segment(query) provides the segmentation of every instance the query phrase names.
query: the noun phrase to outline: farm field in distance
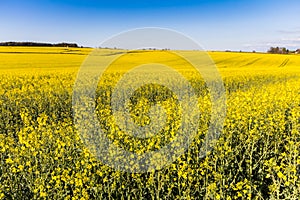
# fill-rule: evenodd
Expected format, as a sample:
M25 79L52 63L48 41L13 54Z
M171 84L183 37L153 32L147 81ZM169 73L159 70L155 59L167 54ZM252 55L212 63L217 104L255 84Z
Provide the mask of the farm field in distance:
M198 133L188 150L173 163L160 170L144 173L129 173L116 170L107 166L95 158L83 143L74 125L72 106L72 92L79 68L92 49L88 48L30 47L0 47L0 199L299 199L300 192L300 55L293 54L283 55L256 53L208 52L222 76L226 92L226 104L227 108L223 131L210 152L203 158L198 156L205 133L208 129L210 117L210 104L209 91L200 76L180 65L180 61L170 60L170 65L178 68L196 90L201 114L198 126ZM143 125L151 123L147 115L151 106L159 102L166 111L166 120L172 128L165 128L162 133L142 141L138 139L134 140L116 126L111 116L110 97L117 80L123 75L125 66L120 66L105 73L96 90L97 112L101 126L111 141L130 151L141 153L154 150L173 140L179 125L181 111L175 98L164 88L153 86L161 96L157 99L147 100L153 93L151 86L137 92L129 106L135 122ZM155 51L135 52L147 56L167 58L169 51ZM123 51L121 50L103 49L108 57ZM137 62L129 57L127 62L131 64ZM139 99L139 93L143 98Z

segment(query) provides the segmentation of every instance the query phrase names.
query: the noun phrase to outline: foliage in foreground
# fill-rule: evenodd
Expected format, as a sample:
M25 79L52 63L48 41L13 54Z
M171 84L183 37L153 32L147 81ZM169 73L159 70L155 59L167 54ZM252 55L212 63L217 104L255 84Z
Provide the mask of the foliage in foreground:
M224 126L224 131L211 152L204 159L198 156L202 141L200 136L196 138L189 150L172 164L161 170L140 174L133 174L117 171L104 165L93 157L83 144L73 124L72 111L72 89L76 75L74 68L64 69L32 71L27 67L21 75L14 72L1 72L0 79L0 183L0 198L5 199L130 199L285 199L297 199L300 195L299 167L300 163L299 149L300 145L300 101L299 66L299 57L295 56L284 57L267 55L224 53L211 53L212 57L216 62L223 76L227 94L227 114ZM198 130L203 132L207 129L209 112L206 95L199 97L199 104L203 103L203 117ZM195 84L202 81L190 74L190 81ZM60 55L72 62L74 55ZM100 87L98 97L105 97L110 93L101 93ZM279 66L287 59L293 60L284 66ZM38 55L33 59L41 59L41 64L44 60ZM133 114L139 108L132 107ZM143 102L146 108L150 102ZM77 58L78 66L82 58ZM106 87L111 88L108 80ZM111 73L107 78L114 77ZM142 121L146 118L136 119Z

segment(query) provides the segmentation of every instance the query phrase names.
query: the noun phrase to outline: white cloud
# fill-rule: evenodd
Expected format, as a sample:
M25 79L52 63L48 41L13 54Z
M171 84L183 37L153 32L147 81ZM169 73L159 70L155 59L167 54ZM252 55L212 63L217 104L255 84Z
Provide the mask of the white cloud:
M256 42L252 43L244 44L244 47L250 49L254 49L260 51L265 51L271 47L285 47L291 50L294 50L300 48L300 37L291 37L289 38L284 38L276 40L270 41L266 41Z
M300 37L296 38L284 38L280 40L284 41L288 41L290 42L299 43L300 41Z
M278 30L277 32L282 34L286 34L284 35L288 34L291 35L289 34L298 35L300 34L300 27L294 27L293 29L285 30Z

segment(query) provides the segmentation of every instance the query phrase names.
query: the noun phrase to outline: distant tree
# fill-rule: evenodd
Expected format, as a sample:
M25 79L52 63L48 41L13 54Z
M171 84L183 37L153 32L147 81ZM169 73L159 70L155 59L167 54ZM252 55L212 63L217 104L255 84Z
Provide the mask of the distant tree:
M286 54L287 52L287 50L284 46L281 50L282 55L283 54Z
M275 48L274 47L270 47L268 51L266 52L271 53L275 53Z

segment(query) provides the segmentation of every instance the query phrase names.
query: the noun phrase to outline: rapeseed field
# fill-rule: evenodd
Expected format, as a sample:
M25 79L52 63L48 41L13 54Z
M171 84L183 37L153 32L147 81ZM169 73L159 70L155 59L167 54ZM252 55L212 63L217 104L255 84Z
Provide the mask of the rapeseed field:
M180 72L195 90L197 97L197 107L200 114L196 125L197 133L186 150L170 164L160 169L141 173L131 173L110 167L98 159L91 146L87 146L84 139L75 125L72 100L74 85L81 65L92 50L88 48L68 48L0 47L0 199L158 199L299 199L300 193L300 55L280 55L257 53L207 52L220 72L226 92L226 114L222 132L216 140L212 149L204 156L199 156L211 120L211 105L210 92L201 76L191 69L182 61L168 57L168 51L144 51L132 52L122 64L113 63L110 69L105 72L97 87L95 99L97 116L101 128L112 143L138 155L159 149L176 139L182 121L181 117L184 110L175 94L169 88L154 84L148 84L135 91L126 106L134 123L144 127L154 122L149 115L152 106L159 105L157 109L164 110L161 121L165 121L165 126L152 127L145 138L136 138L120 128L113 117L111 97L115 86L131 65L139 64L135 54L142 56L146 60L150 57L162 59L165 63ZM124 52L120 50L102 49L103 53L108 57ZM161 71L162 76L170 77L170 85L177 83L168 72ZM128 85L135 84L133 79ZM181 88L180 84L173 87Z

